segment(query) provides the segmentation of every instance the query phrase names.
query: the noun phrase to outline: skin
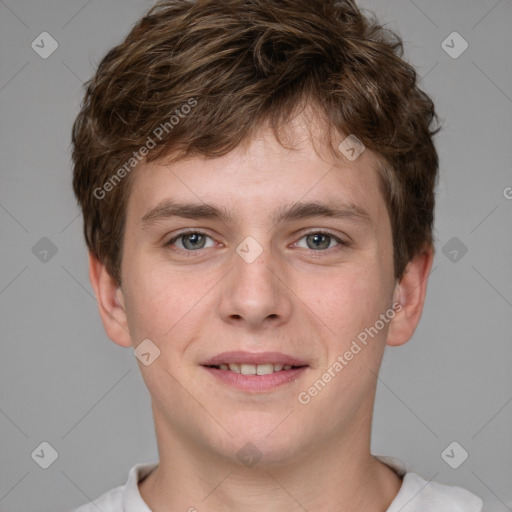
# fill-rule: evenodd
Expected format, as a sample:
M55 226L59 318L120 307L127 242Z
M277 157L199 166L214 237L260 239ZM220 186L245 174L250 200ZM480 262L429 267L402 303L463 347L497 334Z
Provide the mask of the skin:
M400 477L370 454L371 423L378 372L386 345L398 346L410 339L420 319L434 252L429 246L416 255L399 282L394 279L391 223L378 184L378 158L367 149L352 163L341 154L336 160L321 148L322 134L297 117L286 130L296 149L284 149L265 127L246 145L216 159L191 158L166 166L164 160L141 164L133 173L134 184L128 202L120 288L100 262L90 254L90 279L97 296L102 320L110 340L124 347L135 347L147 337L160 349L160 356L148 366L138 363L151 396L160 460L158 468L139 485L142 497L154 512L174 510L243 511L352 511L385 512L401 487ZM233 389L215 378L199 364L216 355L231 350L282 352L306 360L310 367L295 380L268 392L250 392ZM359 333L376 322L396 302L402 303L402 310L305 406L298 401L298 393L305 391L344 353ZM353 218L314 217L275 223L270 218L275 209L306 201L355 205L367 212L369 223ZM141 217L164 200L221 206L234 216L231 222L209 219L166 218L145 226ZM235 250L250 235L263 250L255 262L247 263ZM249 442L256 446L262 458L252 467L245 466L236 455ZM175 238L188 228L209 236L203 249L187 250L192 239ZM321 232L332 238L319 237L321 248L316 248L311 235Z

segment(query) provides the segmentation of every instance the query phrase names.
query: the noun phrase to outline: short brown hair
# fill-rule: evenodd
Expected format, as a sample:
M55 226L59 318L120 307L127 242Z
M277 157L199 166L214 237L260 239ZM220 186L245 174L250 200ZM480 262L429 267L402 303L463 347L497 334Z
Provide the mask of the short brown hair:
M96 73L86 84L86 93L72 132L74 172L73 188L83 212L85 237L88 248L104 265L119 285L126 208L131 182L126 163L137 164L133 156L152 141L150 152L143 152L147 162L174 152L182 157L199 155L214 157L223 155L245 142L265 123L269 123L279 141L279 130L301 105L311 105L326 122L326 141L332 142L342 134L353 134L383 161L380 182L390 217L393 235L395 277L400 279L408 262L426 245L433 246L434 194L438 168L438 157L432 138L441 129L433 124L438 120L432 100L418 87L415 69L403 60L403 46L399 35L378 24L372 16L364 15L352 0L169 0L158 2L134 27L123 42L109 51L99 65ZM153 135L158 127L162 127L159 139Z

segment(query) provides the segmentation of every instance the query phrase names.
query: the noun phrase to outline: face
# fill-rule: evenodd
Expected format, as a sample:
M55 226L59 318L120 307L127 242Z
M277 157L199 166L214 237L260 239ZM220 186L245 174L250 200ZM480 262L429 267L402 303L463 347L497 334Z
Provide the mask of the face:
M283 148L266 129L247 146L215 159L194 158L169 165L160 160L137 168L128 202L122 266L122 288L118 295L124 309L133 347L150 339L148 361L161 352L149 365L138 363L152 398L157 430L182 438L208 452L232 458L250 441L267 461L290 459L320 448L328 440L357 435L358 429L369 428L376 379L392 318L390 312L396 293L390 220L378 185L377 158L367 149L352 163L341 154L335 160L315 151L305 127L291 126L292 136L301 143L293 150Z

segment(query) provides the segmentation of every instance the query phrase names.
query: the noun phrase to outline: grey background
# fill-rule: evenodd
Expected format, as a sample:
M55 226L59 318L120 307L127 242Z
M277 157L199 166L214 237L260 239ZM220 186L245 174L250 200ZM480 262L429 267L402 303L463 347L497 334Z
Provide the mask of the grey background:
M131 352L110 343L103 330L87 272L87 258L81 230L81 218L71 190L70 130L82 96L82 85L108 49L119 42L152 1L47 0L5 0L0 2L0 224L2 236L0 268L1 345L0 368L0 510L4 512L68 510L124 482L132 464L157 459L149 398ZM387 349L379 382L375 409L372 452L396 456L427 479L465 487L484 498L486 511L512 511L512 256L512 143L511 0L388 0L359 2L373 10L406 40L406 55L423 78L421 84L435 101L445 127L436 140L442 166L436 214L437 250L424 315L414 338L403 347ZM447 466L440 453L455 440L470 454L458 470ZM59 458L47 469L42 469L30 455L43 440L54 446ZM30 46L42 31L48 31L60 46L44 60ZM455 30L470 44L467 50L455 60L440 45ZM47 236L58 251L43 256ZM449 43L457 51L459 42Z

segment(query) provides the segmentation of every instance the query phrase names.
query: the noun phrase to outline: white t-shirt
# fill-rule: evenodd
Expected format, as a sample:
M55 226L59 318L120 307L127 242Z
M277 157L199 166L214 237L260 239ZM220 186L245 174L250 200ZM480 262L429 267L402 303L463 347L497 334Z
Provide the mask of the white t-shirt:
M392 457L373 455L378 459L392 468L403 480L401 488L386 512L482 512L483 500L469 491L457 486L450 486L431 481L429 482L414 472L407 472L403 463L397 459ZM95 500L76 509L72 512L124 512L152 512L141 496L138 487L138 482L151 473L157 467L158 461L134 465L130 470L126 484L112 489Z

